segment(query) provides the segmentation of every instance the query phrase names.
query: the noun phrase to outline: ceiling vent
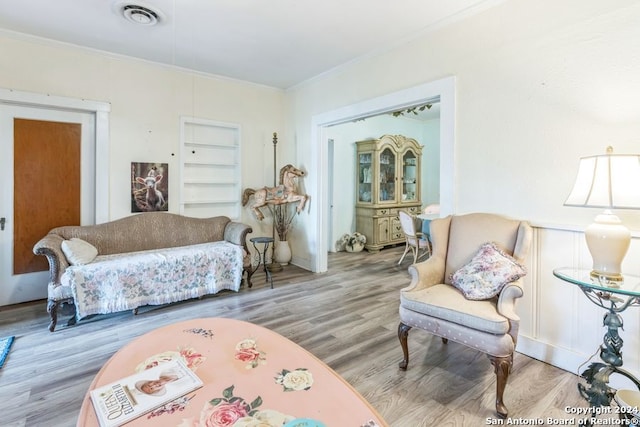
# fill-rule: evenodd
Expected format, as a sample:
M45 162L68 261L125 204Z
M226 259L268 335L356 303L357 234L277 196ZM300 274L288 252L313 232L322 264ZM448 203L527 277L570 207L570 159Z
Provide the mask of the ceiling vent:
M150 26L156 25L160 20L161 13L146 6L141 6L137 4L126 4L121 7L121 12L125 19L131 22L139 25Z

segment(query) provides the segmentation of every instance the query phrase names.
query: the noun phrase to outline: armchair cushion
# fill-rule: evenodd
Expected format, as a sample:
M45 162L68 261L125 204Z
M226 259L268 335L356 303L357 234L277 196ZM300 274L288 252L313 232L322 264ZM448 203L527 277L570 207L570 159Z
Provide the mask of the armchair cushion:
M61 248L68 262L72 265L83 265L91 262L98 256L98 251L96 247L82 239L76 238L72 238L69 240L64 240L61 244Z
M427 316L432 318L439 319L479 331L496 335L507 334L510 328L509 319L499 314L497 310L495 301L490 300L484 301L471 301L467 299L453 286L446 284L439 284L418 291L401 293L401 306L423 318ZM443 335L450 335L443 331Z
M506 284L514 281L526 275L526 268L512 257L503 251L493 242L489 242L482 245L471 261L452 274L451 281L454 286L461 291L466 298L470 300L485 300L490 299L498 295Z

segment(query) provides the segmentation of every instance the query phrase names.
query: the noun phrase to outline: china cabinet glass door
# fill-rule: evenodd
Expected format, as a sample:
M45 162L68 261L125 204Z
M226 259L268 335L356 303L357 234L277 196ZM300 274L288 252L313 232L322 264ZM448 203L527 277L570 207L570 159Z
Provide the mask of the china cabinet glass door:
M380 202L395 202L396 176L396 156L392 150L388 147L380 152L379 164L380 166L378 200Z
M418 157L411 151L406 151L403 156L402 186L402 201L413 201L417 200L418 185L417 183L418 177L417 173L418 163Z
M364 203L372 203L372 176L373 172L372 163L372 155L371 151L366 153L360 153L358 156L358 201Z

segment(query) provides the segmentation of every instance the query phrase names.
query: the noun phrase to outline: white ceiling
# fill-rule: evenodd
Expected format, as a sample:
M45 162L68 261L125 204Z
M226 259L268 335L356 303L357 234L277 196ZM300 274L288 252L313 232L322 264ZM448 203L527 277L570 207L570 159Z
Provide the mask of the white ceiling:
M123 2L119 0L0 0L0 29L9 30L3 33L20 37L25 34L208 73L280 88L288 88L358 58L386 50L429 30L461 19L496 5L505 0L139 0ZM120 13L121 6L132 3L161 12L160 22L154 26L137 25L125 20Z

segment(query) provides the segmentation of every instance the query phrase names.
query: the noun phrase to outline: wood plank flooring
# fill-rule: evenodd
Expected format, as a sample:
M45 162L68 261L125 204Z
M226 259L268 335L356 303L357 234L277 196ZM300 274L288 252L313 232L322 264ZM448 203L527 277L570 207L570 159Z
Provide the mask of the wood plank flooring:
M51 333L46 329L49 322L45 300L0 308L0 336L16 335L13 348L0 374L0 427L41 426L75 426L82 400L93 377L113 353L136 337L158 327L178 321L202 317L221 316L253 322L276 331L312 352L346 379L373 405L392 427L449 426L479 426L494 423L495 375L486 356L452 342L444 346L440 339L415 329L409 333L410 364L406 373L398 369L401 351L397 337L399 290L409 283L408 260L397 266L403 247L394 247L373 255L367 252L330 254L328 273L315 274L291 265L274 274L274 290L269 288L262 273L255 273L253 289L243 287L239 293L225 292L202 299L164 306L141 308L138 316L128 312L95 317L66 328L66 317L60 318L57 331ZM572 419L564 407L586 407L577 390L578 376L516 353L513 371L506 389L505 400L512 418Z

